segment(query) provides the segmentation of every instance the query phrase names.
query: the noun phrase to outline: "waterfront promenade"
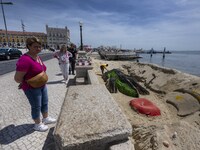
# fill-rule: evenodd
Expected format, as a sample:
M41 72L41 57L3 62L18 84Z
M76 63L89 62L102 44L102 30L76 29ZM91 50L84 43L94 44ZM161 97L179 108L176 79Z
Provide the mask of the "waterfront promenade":
M55 125L49 125L49 130L46 132L38 132L33 130L33 122L31 118L31 111L29 103L22 90L18 90L18 84L13 80L15 72L11 72L0 76L0 135L0 150L39 150L54 149L53 139L52 135ZM47 67L47 73L49 77L49 80L47 84L48 89L49 101L49 115L55 118L57 118L59 114L65 95L67 89L66 86L62 80L62 76L56 59L51 59L44 62ZM71 75L70 78L72 79L75 77Z

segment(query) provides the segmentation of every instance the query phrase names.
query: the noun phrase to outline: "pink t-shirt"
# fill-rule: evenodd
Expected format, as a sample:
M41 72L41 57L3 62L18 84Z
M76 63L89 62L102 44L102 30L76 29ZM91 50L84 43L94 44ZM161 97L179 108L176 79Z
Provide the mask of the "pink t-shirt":
M42 65L31 57L29 55L25 54L23 55L19 58L19 59L16 64L16 71L26 72L26 73L24 77L24 82L23 80L22 85L21 87L24 91L28 89L33 88L31 86L27 84L26 80L27 80L35 76L43 71L43 70L46 71L46 67L42 61Z

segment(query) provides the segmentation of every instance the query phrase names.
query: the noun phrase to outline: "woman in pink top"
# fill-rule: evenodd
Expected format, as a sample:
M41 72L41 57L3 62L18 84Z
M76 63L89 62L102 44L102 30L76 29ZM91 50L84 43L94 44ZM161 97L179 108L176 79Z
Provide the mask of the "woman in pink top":
M34 128L36 131L44 131L48 130L48 126L44 124L55 123L56 119L49 117L48 116L48 98L47 89L46 85L43 86L38 88L34 88L29 85L26 81L31 78L35 76L43 71L46 71L46 67L38 55L41 51L41 44L40 42L37 38L33 37L32 38L28 38L26 41L26 45L29 51L20 57L16 65L16 72L14 78L17 83L20 83L20 88L22 88L25 94L28 99L31 106L31 111L32 119L33 119L35 123ZM42 122L41 123L40 114L41 112L43 117Z

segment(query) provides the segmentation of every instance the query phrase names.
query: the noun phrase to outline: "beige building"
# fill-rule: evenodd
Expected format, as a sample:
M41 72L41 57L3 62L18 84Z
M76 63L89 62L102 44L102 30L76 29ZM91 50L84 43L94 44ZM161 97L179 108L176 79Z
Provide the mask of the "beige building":
M14 31L7 31L8 36L8 40L7 42L6 32L5 30L1 30L0 28L0 47L3 46L4 46L8 45L9 42L9 45L9 46L14 47L25 47L25 42L28 37L30 37L34 36L38 38L41 42L43 47L46 48L47 46L47 35L45 33L39 32L30 32Z
M58 49L62 46L60 45L67 45L65 46L69 45L70 41L70 32L68 28L67 27L63 28L56 28L50 27L47 25L46 24L47 40L47 46L48 44L49 48Z
M46 25L46 29L47 35L46 33L38 32L31 32L13 31L7 31L8 39L8 41L7 42L6 31L1 29L0 30L0 47L8 45L9 42L9 46L14 47L25 47L25 42L28 37L36 36L41 42L43 47L46 48L60 49L61 45L66 45L66 46L70 44L70 32L68 28L67 27L63 28L58 28L48 27L48 25Z

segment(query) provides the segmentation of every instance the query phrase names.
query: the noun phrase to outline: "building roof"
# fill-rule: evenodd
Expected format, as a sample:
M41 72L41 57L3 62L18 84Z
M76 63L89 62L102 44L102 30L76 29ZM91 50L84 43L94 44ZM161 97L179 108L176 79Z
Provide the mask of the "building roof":
M26 32L18 31L7 31L8 34L21 35L37 35L44 36L47 34L40 32L28 32L24 31ZM4 30L0 29L0 33L1 33L5 34L6 32L6 30Z

